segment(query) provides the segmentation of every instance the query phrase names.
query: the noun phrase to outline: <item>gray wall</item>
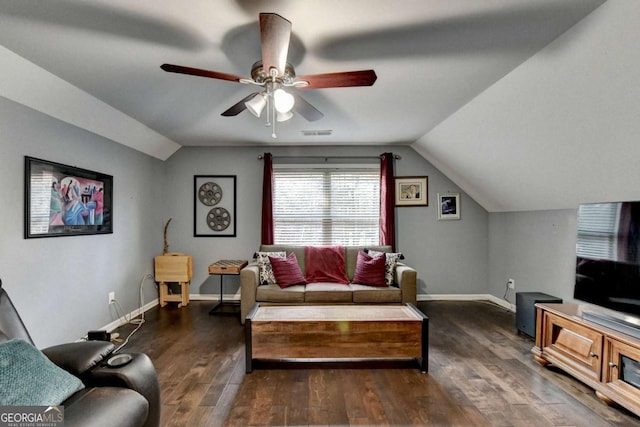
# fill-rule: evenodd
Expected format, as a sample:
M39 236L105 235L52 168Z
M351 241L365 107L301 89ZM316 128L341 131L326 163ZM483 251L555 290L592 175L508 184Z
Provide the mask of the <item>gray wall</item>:
M219 293L219 277L207 275L207 266L218 259L249 258L260 242L260 216L262 164L256 157L266 150L276 155L359 155L374 156L388 150L403 156L395 163L396 176L429 176L429 207L397 208L397 248L405 253L407 262L419 271L419 293L486 293L488 272L488 235L487 212L462 193L462 221L437 221L436 196L437 192L460 191L452 182L408 147L335 147L313 148L302 147L238 148L182 148L165 163L0 97L0 129L2 196L0 231L0 276L39 347L79 338L89 330L99 328L117 319L120 315L108 303L108 292L115 291L123 312L128 313L138 308L138 289L143 276L153 272L153 256L162 253L162 235L165 222L172 217L168 233L169 251L189 253L194 256L194 274L191 293L215 296ZM23 239L23 164L25 155L36 157L114 175L114 234L108 235ZM237 221L235 238L194 238L193 233L194 175L237 175ZM144 289L145 301L158 297L155 284L146 279ZM234 293L238 286L237 278L227 277L225 293Z
M455 294L486 293L488 274L488 217L486 211L465 195L461 195L462 217L461 221L437 221L436 193L461 191L451 181L410 148L402 146L370 147L337 147L273 147L207 148L183 147L166 162L166 199L172 202L163 204L167 219L172 218L169 233L170 251L191 253L194 257L194 275L190 292L196 294L218 294L220 278L208 275L207 266L218 259L249 259L260 243L260 226L263 162L256 157L266 151L276 156L376 156L387 150L400 155L402 159L395 162L395 176L429 176L429 207L403 207L397 209L397 248L406 255L406 263L418 269L419 293ZM193 175L237 175L237 207L238 213L237 238L193 237L193 214L194 192ZM238 278L226 276L224 294L234 293L237 289Z
M39 347L79 338L89 330L106 325L119 317L107 303L108 292L115 291L125 313L137 309L139 284L144 275L153 272L153 256L162 253L162 233L165 222L172 217L168 233L169 251L189 253L194 256L194 274L191 293L217 296L220 277L207 275L207 266L218 259L249 258L260 242L260 211L262 176L262 162L256 158L265 151L284 156L374 156L388 150L402 156L395 163L395 176L429 176L429 206L397 208L397 247L405 254L407 263L418 270L419 294L490 294L501 299L507 278L516 279L516 291L541 291L569 300L573 290L576 214L574 210L497 213L489 214L465 193L461 194L461 221L437 221L436 193L460 192L459 188L411 148L404 146L366 147L256 147L182 148L167 161L162 162L4 99L0 98L0 131L2 194L0 230L0 275ZM109 235L30 239L23 239L23 159L25 154L114 175L114 234ZM193 237L194 175L237 175L237 221L235 238ZM154 282L147 280L144 287L146 301L158 297ZM226 277L225 293L235 293L239 284L236 277ZM511 292L507 298L513 303L515 298Z
M526 212L494 213L489 214L489 279L488 290L490 294L502 298L506 289L506 283L509 278L515 279L515 292L542 292L561 298L566 302L573 300L573 291L576 259L575 250L577 227L577 208L573 210L531 211ZM511 303L515 303L515 293L509 290L508 299Z
M108 303L108 293L114 290L124 312L129 313L137 308L139 285L143 276L153 272L152 256L162 252L162 217L158 211L163 205L162 185L164 177L164 164L160 161L59 121L0 97L0 173L2 194L0 208L0 277L19 311L37 346L42 347L80 338L88 331L110 323L119 317ZM114 175L114 234L105 235L23 239L24 159L26 155ZM154 281L145 281L144 293L146 302L157 297Z

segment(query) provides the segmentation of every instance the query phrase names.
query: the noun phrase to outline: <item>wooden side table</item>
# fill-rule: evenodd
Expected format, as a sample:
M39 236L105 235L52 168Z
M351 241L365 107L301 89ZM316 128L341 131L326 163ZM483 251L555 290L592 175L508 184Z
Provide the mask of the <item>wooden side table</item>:
M225 302L223 299L223 283L224 276L231 275L239 275L241 270L248 264L248 260L219 260L209 266L208 270L210 275L220 275L220 296L219 301L209 312L210 316L214 314L225 305L239 305L239 301L229 301Z
M155 281L159 283L159 298L161 307L165 307L168 302L178 302L178 308L189 305L189 286L192 276L192 255L176 253L168 253L160 256L156 256L154 260L155 268ZM180 294L170 294L168 283L178 283L181 288Z

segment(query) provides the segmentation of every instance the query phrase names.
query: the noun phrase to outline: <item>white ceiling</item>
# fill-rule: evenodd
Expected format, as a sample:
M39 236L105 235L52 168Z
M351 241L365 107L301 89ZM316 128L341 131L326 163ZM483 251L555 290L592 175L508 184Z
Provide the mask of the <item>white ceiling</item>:
M537 138L554 138L554 129L544 125L554 99L564 86L575 85L570 64L582 61L580 45L603 42L590 33L604 0L403 0L299 1L123 0L0 0L0 55L4 78L0 85L0 95L164 160L182 146L393 144L410 144L490 211L566 208L543 197L521 198L515 185L540 187L538 170L549 161L548 151L536 149ZM163 72L159 67L164 62L248 76L253 62L261 58L257 18L260 12L276 12L294 23L289 59L299 75L373 68L379 77L374 86L300 91L301 95L326 115L312 124L297 116L278 127L278 140L273 140L263 121L245 112L230 119L219 114L254 90L237 83ZM609 0L604 6L637 14L636 0ZM573 140L558 160L559 171L578 148ZM332 130L332 136L302 136L302 130ZM526 149L515 149L514 136L532 144ZM529 165L535 170L517 180L513 177ZM577 76L590 86L589 69ZM581 119L570 114L563 114L565 121ZM503 166L511 175L496 173ZM533 110L535 123L526 119Z

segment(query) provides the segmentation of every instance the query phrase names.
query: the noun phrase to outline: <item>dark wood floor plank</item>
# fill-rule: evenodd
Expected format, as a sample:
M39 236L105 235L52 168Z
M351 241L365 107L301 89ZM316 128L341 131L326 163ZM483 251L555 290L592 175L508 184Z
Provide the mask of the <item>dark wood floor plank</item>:
M358 372L358 381L346 381L347 387L345 391L345 400L350 396L357 397L349 412L353 412L354 408L359 406L363 409L358 410L359 418L366 419L369 423L373 422L376 425L385 426L390 424L385 411L381 394L375 384L373 377L377 373L372 370L362 370ZM349 418L353 417L349 413ZM351 389L347 386L351 385Z
M151 357L159 374L162 392L162 426L396 426L601 426L640 426L640 418L619 407L610 407L601 402L588 387L553 367L542 367L534 361L530 352L534 341L516 332L514 313L487 302L432 301L419 303L418 307L430 318L430 342L429 373L423 374L417 369L368 365L347 366L276 365L245 374L244 331L236 315L208 315L213 303L193 300L189 306L180 309L171 304L164 308L157 307L145 313L146 321L122 352L143 351ZM123 339L136 325L126 325L118 329Z
M180 402L177 409L173 415L171 420L168 425L177 427L182 426L192 425L191 422L199 408L199 403L206 392L207 384L201 383L192 383L190 388L188 388L180 399Z
M372 389L377 390L380 397L380 402L386 418L389 420L394 420L395 425L410 425L410 420L408 412L406 409L407 394L410 394L411 388L405 386L404 381L398 381L398 373L390 370L377 370L372 373Z

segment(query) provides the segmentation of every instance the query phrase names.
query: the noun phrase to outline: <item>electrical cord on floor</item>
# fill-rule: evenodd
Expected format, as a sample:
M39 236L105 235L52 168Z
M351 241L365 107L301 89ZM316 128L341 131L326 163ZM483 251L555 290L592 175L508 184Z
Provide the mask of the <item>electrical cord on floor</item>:
M509 281L507 281L505 285L505 292L503 296L503 299L508 302L510 301L507 298L507 297L509 290Z
M127 336L122 344L115 349L113 353L116 353L122 349L126 345L127 345L130 339L142 326L145 322L143 307L144 306L143 287L145 279L153 279L153 276L151 274L147 274L142 277L140 284L139 291L139 311L141 315L139 319L127 319L125 315L124 317L128 324L134 324L138 326ZM120 307L120 309L124 312L117 301L116 302L116 307Z
M508 303L511 305L511 303L508 299L507 297L509 292L509 280L508 280L505 285L505 292L503 296L503 299ZM508 310L506 311L510 311L512 310Z

